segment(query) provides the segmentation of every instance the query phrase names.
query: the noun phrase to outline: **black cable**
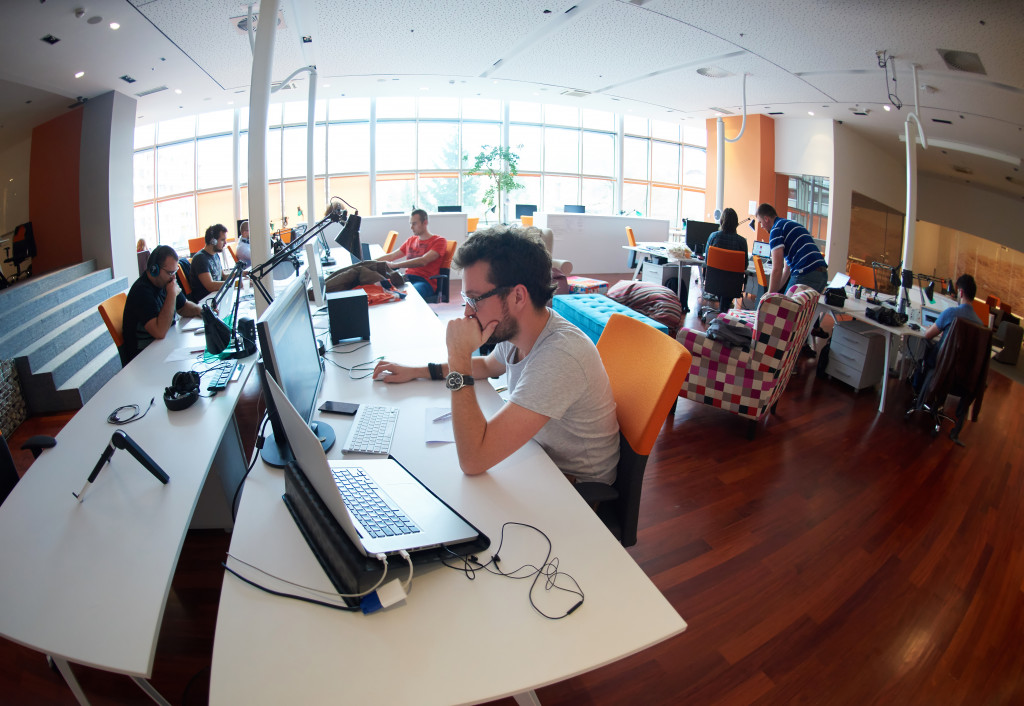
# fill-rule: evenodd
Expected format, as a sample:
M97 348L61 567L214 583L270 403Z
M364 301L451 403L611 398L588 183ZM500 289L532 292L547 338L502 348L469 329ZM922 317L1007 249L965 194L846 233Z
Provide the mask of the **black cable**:
M558 570L559 560L551 556L553 549L550 539L543 531L533 525L517 522L507 522L502 525L498 547L487 562L481 563L473 556L466 557L455 554L449 547L444 548L454 557L463 562L463 566L450 564L442 558L442 564L447 567L462 572L471 580L475 580L475 571L484 570L489 573L517 580L533 578L528 595L530 604L537 613L550 620L559 620L569 616L584 604L585 596L576 579L567 573ZM542 536L547 543L548 547L544 561L539 568L532 564L525 564L511 571L503 571L498 565L500 561L500 552L505 540L505 529L510 526L517 526L532 529ZM538 607L534 599L534 592L541 576L545 576L544 589L548 591L555 589L578 596L579 600L562 615L556 616L547 614ZM557 584L558 576L563 576L570 580L575 588L566 588ZM522 570L527 570L526 574L518 575Z
M341 369L349 372L350 379L359 380L372 376L377 363L385 357L379 356L369 361L357 364L350 367L345 366L325 356L324 360ZM355 373L362 373L364 374L358 375Z
M108 423L116 425L125 425L143 418L152 407L155 401L155 397L153 397L145 411L140 414L141 409L139 405L135 404L124 405L114 410L107 418ZM124 410L133 410L132 416L124 418L118 416Z
M886 54L883 52L879 59L879 65L884 69L885 73L886 87L889 99L893 106L899 111L904 105L896 93L898 87L895 66L895 58ZM890 77L889 72L890 63L892 66L892 75L891 79L892 85L892 89L889 88Z
M221 566L230 573L247 584L262 591L275 596L292 599L337 610L348 612L358 612L362 609L358 606L339 605L303 596L277 591L261 585L243 576L228 566L226 562L222 562Z
M264 415L262 423L259 427L257 435L258 441L254 449L253 455L244 475L240 480L236 488L231 505L232 521L236 520L237 512L237 506L239 499L241 490L248 476L253 469L260 454L260 450L262 447L262 442L258 440L262 437L266 425L269 421L269 415Z

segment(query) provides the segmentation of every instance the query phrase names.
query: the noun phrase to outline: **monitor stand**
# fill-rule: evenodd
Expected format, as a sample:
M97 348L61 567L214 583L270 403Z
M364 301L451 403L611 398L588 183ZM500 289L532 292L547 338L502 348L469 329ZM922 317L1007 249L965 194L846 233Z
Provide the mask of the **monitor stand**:
M294 457L287 443L279 444L272 433L265 438L260 454L263 461L271 466L279 468L286 466L288 462L293 461ZM333 446L336 440L336 433L330 425L323 421L315 420L309 424L314 433L320 441L325 453Z

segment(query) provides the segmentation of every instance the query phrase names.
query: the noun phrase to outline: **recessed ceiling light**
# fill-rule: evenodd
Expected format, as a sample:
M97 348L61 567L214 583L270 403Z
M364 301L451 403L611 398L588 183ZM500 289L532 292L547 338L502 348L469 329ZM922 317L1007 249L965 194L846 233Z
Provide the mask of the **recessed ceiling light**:
M883 110L890 113L891 109L890 105L886 104L887 105L883 105Z
M80 72L75 73L75 78L80 78L84 76L86 72L82 71L78 71Z
M96 15L91 17L87 19L87 24L93 25L101 23L103 19L101 16Z
M812 111L808 111L808 115L810 116L814 116L816 114Z
M173 91L177 94L182 94L182 90L177 88Z
M732 73L719 67L710 66L712 67L701 67L695 70L700 75L711 78L722 78L732 76Z
M110 29L115 30L119 29L120 28L120 24L116 22L111 22L109 25Z
M325 83L324 86L325 88L329 88L332 86L328 83Z

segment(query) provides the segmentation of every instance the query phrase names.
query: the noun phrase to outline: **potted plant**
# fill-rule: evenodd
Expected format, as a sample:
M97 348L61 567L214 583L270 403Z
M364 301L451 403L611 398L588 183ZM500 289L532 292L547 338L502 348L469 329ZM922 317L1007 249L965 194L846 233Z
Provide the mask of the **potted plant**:
M490 182L481 200L490 210L497 206L498 221L503 222L503 202L502 193L525 188L523 184L517 182L515 178L518 174L517 166L518 155L506 147L484 145L482 151L476 156L474 165L467 173L467 175L485 174ZM463 159L468 161L468 155L464 155Z

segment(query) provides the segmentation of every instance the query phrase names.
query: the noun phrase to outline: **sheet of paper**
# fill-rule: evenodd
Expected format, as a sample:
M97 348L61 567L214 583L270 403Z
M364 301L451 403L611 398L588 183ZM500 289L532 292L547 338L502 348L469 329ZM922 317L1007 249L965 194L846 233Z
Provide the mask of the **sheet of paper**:
M173 362L189 360L193 360L199 354L203 353L205 349L201 343L195 348L178 348L170 352L165 359L165 362Z
M428 407L425 411L425 439L427 443L448 442L455 442L454 433L450 412L452 411L447 407Z
M850 279L849 275L842 273L837 273L832 280L827 286L830 288L843 288L849 283Z

